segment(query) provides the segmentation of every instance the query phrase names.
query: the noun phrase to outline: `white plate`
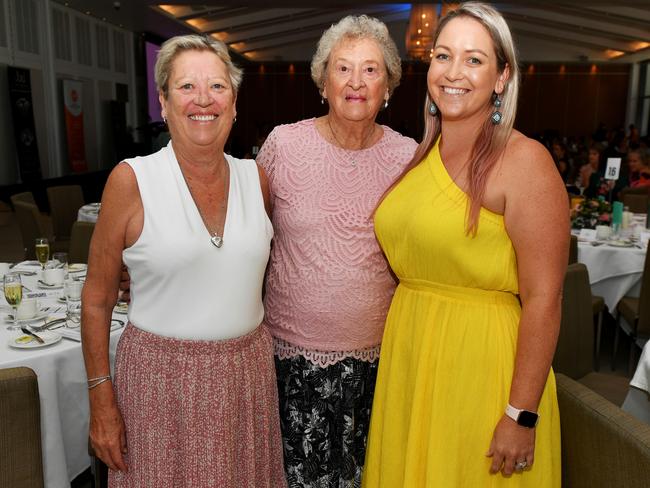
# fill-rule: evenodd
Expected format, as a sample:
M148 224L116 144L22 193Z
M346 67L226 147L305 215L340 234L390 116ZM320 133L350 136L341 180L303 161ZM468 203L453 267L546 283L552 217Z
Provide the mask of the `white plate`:
M81 263L74 263L68 265L68 272L78 272L85 271L87 268L87 264Z
M58 284L54 285L50 285L39 282L38 283L38 288L41 289L51 289L53 290L62 289L64 285L63 283Z
M48 316L48 312L40 311L42 312L37 313L34 317L22 319L18 319L16 323L23 324L24 324L44 319ZM14 321L7 316L3 319L7 322L11 323Z
M634 246L634 244L628 241L611 241L607 242L608 247L609 246L618 247L625 247L625 248Z
M40 343L34 338L30 341L25 343L15 342L20 338L25 336L25 334L20 333L20 335L11 337L8 341L8 346L19 349L32 349L44 347L54 344L58 342L62 339L61 335L51 331L42 331L36 334L44 340L44 343Z

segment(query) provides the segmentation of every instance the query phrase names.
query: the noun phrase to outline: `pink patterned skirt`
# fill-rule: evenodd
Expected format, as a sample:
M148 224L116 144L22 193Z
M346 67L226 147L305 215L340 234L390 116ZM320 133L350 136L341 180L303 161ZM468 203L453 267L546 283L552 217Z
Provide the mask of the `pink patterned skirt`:
M286 486L283 465L277 390L273 357L272 340L266 328L261 326L245 336L225 341L200 341L175 339L151 334L129 324L122 335L118 345L115 368L115 386L118 404L126 426L128 473L109 471L109 486L119 488L237 487L274 488Z

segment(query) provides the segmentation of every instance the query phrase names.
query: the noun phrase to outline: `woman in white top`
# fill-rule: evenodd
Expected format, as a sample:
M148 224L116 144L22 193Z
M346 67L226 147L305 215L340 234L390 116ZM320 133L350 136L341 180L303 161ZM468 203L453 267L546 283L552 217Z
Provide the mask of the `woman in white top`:
M235 100L242 72L232 64L225 45L213 39L192 35L172 38L161 47L156 65L156 78L163 114L171 133L171 144L154 154L121 162L111 173L103 195L102 209L91 245L86 285L83 294L83 351L89 380L90 438L96 453L110 468L109 484L119 487L237 486L280 487L285 485L271 337L262 325L261 289L273 231L269 218L268 182L264 173L252 160L237 160L222 152L236 115ZM132 278L129 323L118 344L113 385L108 356L110 317L117 298L122 260Z

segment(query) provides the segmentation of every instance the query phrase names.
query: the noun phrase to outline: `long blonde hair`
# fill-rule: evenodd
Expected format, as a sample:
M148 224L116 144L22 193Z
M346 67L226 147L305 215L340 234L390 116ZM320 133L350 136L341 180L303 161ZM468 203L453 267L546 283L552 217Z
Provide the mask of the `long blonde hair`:
M487 179L505 148L515 122L520 76L516 52L510 31L503 17L491 6L478 2L468 2L451 11L440 21L434 36L434 45L445 26L454 18L467 17L475 19L485 27L492 38L497 59L499 74L508 67L510 73L501 96L502 100L501 112L503 117L500 124L496 125L487 117L473 146L467 167L468 175L468 203L466 223L466 234L475 235L477 231L479 214L486 187ZM417 148L412 159L393 185L391 189L414 167L418 165L427 155L435 144L441 132L441 120L439 111L435 116L430 114L429 109L431 98L427 91L424 110L424 131L422 141Z

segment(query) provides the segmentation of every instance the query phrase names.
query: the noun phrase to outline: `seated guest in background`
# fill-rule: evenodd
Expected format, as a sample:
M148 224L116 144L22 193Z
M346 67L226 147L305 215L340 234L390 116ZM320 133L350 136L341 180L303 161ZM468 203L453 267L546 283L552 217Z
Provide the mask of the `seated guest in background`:
M638 187L645 187L650 186L650 162L647 154L640 149L630 149L627 154L627 162L629 170L628 180L629 178L629 186L633 188Z
M597 186L599 176L604 169L601 170L601 161L602 145L594 142L589 149L587 162L580 167L580 180L585 192L588 190L592 183L592 178L595 174L593 184Z
M566 149L562 143L558 141L554 141L551 147L554 162L556 167L560 173L560 175L565 183L568 183L571 170L571 165L567 157L566 153Z
M565 190L546 148L513 129L516 112L519 76L515 47L506 21L492 6L468 1L442 19L434 36L434 51L427 77L428 94L424 136L410 165L375 211L376 235L400 283L390 307L384 336L372 414L363 484L365 488L476 487L559 487L561 482L560 422L554 376L551 368L560 322L561 291L568 258L569 225Z
M112 171L104 191L101 213L92 240L86 285L83 292L83 352L89 380L91 442L97 455L110 467L109 484L114 487L233 487L249 486L273 488L286 486L283 468L280 429L271 337L263 324L262 284L273 232L269 217L269 195L266 174L251 160L238 160L222 152L236 115L235 103L242 72L232 64L226 45L208 37L190 35L170 39L162 45L154 70L163 114L171 134L171 143L153 155L123 161ZM129 322L118 343L115 367L115 385L111 383L108 350L111 313L117 297L122 259L132 277Z
M268 174L273 203L274 240L265 287L265 321L274 337L286 472L290 486L336 487L359 486L364 458L365 446L384 321L395 284L374 235L371 215L382 194L410 160L417 143L374 121L380 109L385 108L402 75L399 53L383 22L363 15L346 17L325 31L320 40L311 65L312 77L329 109L327 115L277 127L270 133L257 158Z

